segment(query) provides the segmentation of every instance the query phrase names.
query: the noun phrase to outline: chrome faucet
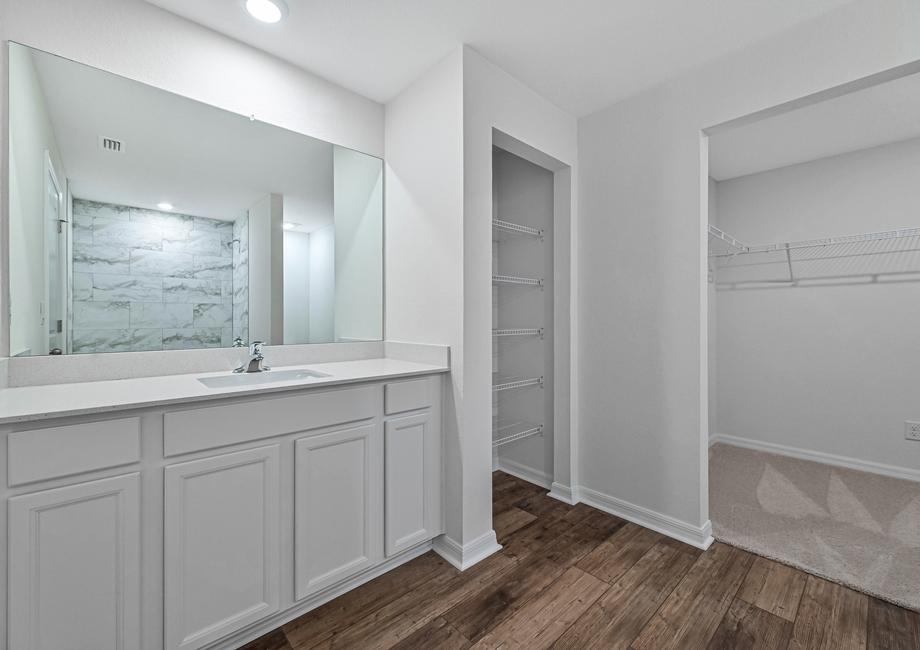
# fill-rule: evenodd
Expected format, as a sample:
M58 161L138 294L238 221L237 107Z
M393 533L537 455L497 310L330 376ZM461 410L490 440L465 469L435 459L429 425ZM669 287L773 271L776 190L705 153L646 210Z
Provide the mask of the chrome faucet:
M253 341L249 347L249 352L250 358L248 362L245 362L240 366L233 370L234 373L255 373L269 371L270 367L263 365L264 357L262 353L263 349L263 341Z

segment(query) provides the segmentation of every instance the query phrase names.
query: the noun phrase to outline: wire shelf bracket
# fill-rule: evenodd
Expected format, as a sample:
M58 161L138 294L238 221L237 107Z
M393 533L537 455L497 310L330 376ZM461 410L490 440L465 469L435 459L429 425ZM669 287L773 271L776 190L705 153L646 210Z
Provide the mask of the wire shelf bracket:
M715 226L711 225L708 226L709 236L709 255L713 257L731 256L748 252L751 248Z

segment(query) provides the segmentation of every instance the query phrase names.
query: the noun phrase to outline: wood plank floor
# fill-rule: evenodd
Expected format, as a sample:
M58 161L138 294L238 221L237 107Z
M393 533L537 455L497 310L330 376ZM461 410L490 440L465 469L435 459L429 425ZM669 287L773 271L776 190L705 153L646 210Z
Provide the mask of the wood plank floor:
M572 507L547 497L542 489L497 471L493 476L494 525L503 550L462 574L430 552L336 599L245 646L246 650L370 649L589 648L644 650L676 649L917 650L920 646L920 615L718 542L705 553L582 504Z

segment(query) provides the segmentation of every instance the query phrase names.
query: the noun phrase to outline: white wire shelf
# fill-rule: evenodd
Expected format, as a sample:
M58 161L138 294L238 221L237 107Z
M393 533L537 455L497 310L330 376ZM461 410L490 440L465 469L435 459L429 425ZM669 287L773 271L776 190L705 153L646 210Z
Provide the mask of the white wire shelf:
M758 246L750 246L746 252L755 253L791 250L797 250L809 248L822 248L836 246L860 244L866 244L920 237L920 228L893 230L830 238L796 241L785 243L776 243ZM878 252L875 250L866 250L870 253ZM879 252L891 252L885 250Z
M915 281L920 273L920 228L892 230L837 237L748 246L715 227L709 226L709 252L711 276L717 287L738 288L761 286L805 286L813 284L848 284L856 282Z
M493 219L492 224L493 228L502 232L527 235L540 238L542 240L544 237L544 232L542 229L530 226L515 223L497 219Z
M920 237L920 228L914 228L875 232L839 237L766 244L762 245L748 246L714 226L709 225L710 244L709 257L721 257L734 256L739 254L781 252L788 250L812 249L857 244L868 244L878 242L889 242L902 239ZM722 244L730 250L719 250ZM869 254L877 251L868 250ZM890 252L886 250L880 252Z
M543 328L511 328L507 329L492 329L492 337L509 337L532 336L538 336L542 338L544 334Z
M538 377L527 377L511 376L493 375L493 383L492 388L493 392L497 392L534 386L540 386L542 389L544 380L542 376Z
M533 278L505 275L493 275L492 278L493 283L498 284L525 285L543 287L544 282L542 278Z
M493 420L492 443L492 447L494 448L543 433L543 425L530 423L521 421L507 421Z

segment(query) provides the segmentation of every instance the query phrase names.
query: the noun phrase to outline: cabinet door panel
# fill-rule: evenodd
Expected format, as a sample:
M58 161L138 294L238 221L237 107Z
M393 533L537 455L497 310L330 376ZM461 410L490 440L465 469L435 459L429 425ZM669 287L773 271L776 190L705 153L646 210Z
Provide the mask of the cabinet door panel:
M140 558L139 475L135 473L16 497L9 499L9 646L18 650L65 648L73 650L132 650L140 647Z
M279 447L274 445L168 466L165 471L165 606L167 647L171 649L200 647L279 610L280 553L279 548Z
M296 598L300 599L373 565L381 557L381 494L379 438L376 425L367 425L346 430L297 440L295 454L295 580Z
M439 478L431 465L436 431L432 426L430 412L388 421L385 426L385 541L387 557L400 552L436 535L434 519L435 513L433 500L439 498L439 486L432 483ZM439 463L439 458L436 454L432 460Z

